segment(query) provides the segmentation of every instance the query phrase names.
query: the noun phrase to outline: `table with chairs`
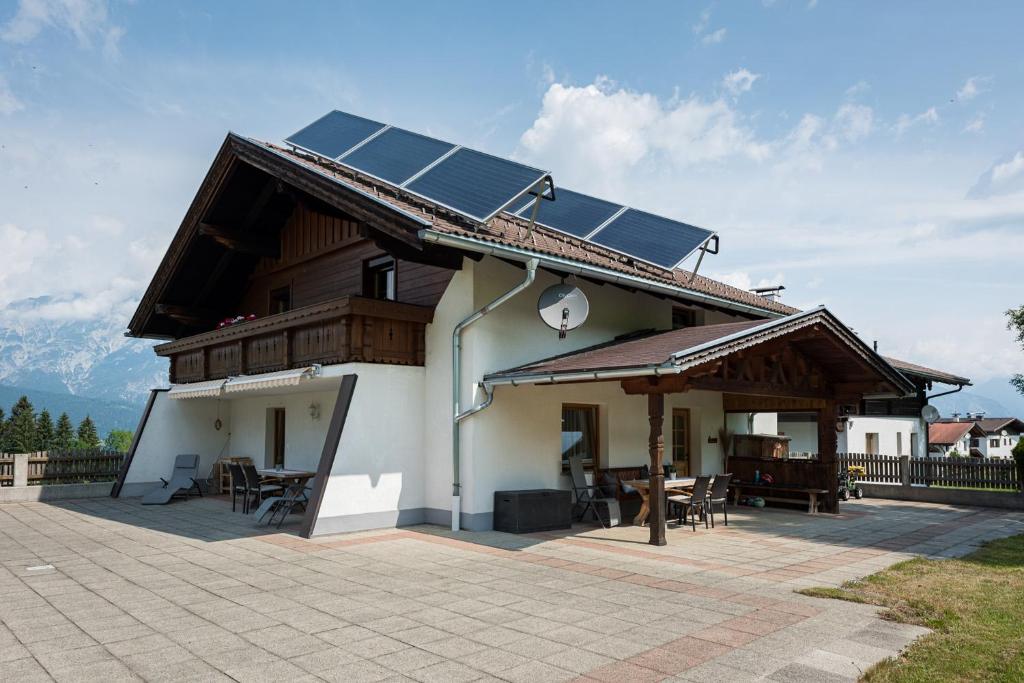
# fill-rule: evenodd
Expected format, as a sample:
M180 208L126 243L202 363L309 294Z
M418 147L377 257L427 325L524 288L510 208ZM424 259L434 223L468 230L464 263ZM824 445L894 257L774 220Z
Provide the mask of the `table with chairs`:
M255 511L257 520L261 520L268 512L272 512L271 523L279 512L282 520L291 512L297 508L303 509L308 498L309 483L316 473L300 470L296 470L279 467L258 469L250 463L228 462L227 466L230 474L230 491L232 499L232 512L236 511L241 497L241 507L244 514Z
M732 480L732 473L711 476L688 477L673 479L666 478L664 482L667 509L676 513L678 526L684 525L689 516L691 528L695 532L698 518L704 521L706 527L714 528L714 511L717 506L721 507L726 526L728 519L726 507L729 487ZM646 523L650 510L649 492L650 480L644 479L625 482L638 490L642 498L641 510L634 520L634 525L642 526Z

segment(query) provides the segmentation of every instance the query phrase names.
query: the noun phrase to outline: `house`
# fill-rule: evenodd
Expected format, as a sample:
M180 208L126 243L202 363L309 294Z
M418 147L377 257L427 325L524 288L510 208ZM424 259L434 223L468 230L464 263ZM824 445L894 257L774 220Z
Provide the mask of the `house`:
M929 455L949 456L955 453L963 457L987 457L980 442L985 440L986 433L976 422L936 422L929 426Z
M984 457L999 458L1012 458L1012 451L1024 433L1024 422L1017 418L1007 417L986 418L980 413L976 415L969 414L965 416L955 415L949 418L944 418L939 422L950 424L975 424L984 433L973 437L971 447Z
M731 434L763 428L752 415L797 412L815 416L816 444L810 459L772 463L782 477L828 491L822 509L837 512L834 466L842 408L872 397L905 397L918 388L824 307L803 311L699 275L700 261L719 247L714 233L557 187L551 174L335 111L279 145L228 134L128 326L130 336L163 340L154 351L169 360L169 389L154 389L114 495L136 495L166 475L176 453L198 453L204 473L221 457L236 456L318 472L301 533L308 535L427 522L474 530L491 528L496 490L567 488L567 457L578 454L596 471L651 465L652 500L660 501L664 464L695 475L730 471L749 480L762 462L734 456ZM538 316L538 297L556 284L578 289L590 306L584 325L553 330ZM664 510L652 506L651 543L665 544ZM679 266L680 256L697 258L688 271Z

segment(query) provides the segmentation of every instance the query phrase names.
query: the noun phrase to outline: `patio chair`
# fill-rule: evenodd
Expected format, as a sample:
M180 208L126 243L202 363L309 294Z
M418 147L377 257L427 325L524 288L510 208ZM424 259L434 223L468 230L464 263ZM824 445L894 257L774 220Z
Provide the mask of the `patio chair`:
M232 511L236 512L236 498L241 494L242 500L243 513L248 514L248 504L249 500L248 489L245 475L240 464L229 462L227 465L230 477L230 483L232 498Z
M678 514L677 522L680 526L685 523L687 512L690 515L692 530L696 531L696 516L698 512L706 514L708 489L711 481L711 476L701 476L696 478L691 495L671 495L666 500L677 508ZM704 514L705 525L708 529L708 517Z
M294 510L299 509L304 512L309 501L309 495L312 491L312 480L304 484L293 484L287 487L281 496L268 499L265 503L270 503L267 509L258 516L258 522L269 510L270 516L267 525L274 525L274 519L278 519L277 528L281 528L283 523Z
M142 499L142 505L151 505L166 504L176 495L183 492L187 499L194 489L201 497L203 494L197 479L199 462L199 454L180 454L176 456L170 480L160 478L162 485L146 493Z
M727 507L728 489L733 474L728 473L726 474L720 474L715 476L706 502L707 508L710 515L711 527L715 528L714 515L714 505L721 505L726 527L728 524Z
M261 478L254 465L242 463L241 466L245 480L246 506L245 510L247 515L249 506L249 498L255 495L257 507L261 504L266 494L278 492L282 491L284 487L278 484L266 484L262 483Z
M572 490L576 499L576 507L582 507L577 521L582 521L585 517L588 509L592 511L603 528L607 528L597 506L602 504L606 506L608 517L608 526L618 526L621 517L619 502L614 496L608 497L604 494L600 486L588 484L581 456L569 457Z

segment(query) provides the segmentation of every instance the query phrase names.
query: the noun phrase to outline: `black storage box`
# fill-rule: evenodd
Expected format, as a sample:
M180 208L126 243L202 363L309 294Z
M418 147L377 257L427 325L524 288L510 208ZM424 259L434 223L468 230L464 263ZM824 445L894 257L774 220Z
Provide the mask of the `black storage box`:
M493 522L493 530L514 533L526 533L571 528L572 522L571 494L568 490L545 489L537 490L503 491L495 491Z

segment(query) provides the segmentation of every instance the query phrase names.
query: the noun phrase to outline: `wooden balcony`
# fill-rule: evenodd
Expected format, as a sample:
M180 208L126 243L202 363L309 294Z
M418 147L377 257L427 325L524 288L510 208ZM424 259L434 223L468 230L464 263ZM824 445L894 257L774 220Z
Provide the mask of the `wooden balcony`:
M170 358L170 381L177 384L224 378L245 374L256 374L318 364L361 362L406 365L424 365L425 327L432 320L433 308L353 296L348 296L161 344L155 347L156 354Z

